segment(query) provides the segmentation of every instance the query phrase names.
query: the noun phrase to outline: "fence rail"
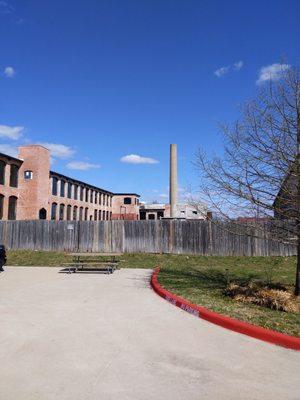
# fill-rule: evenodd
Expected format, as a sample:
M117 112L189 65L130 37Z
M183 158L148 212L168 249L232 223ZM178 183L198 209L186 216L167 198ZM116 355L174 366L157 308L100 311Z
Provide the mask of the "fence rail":
M247 227L230 223L215 223L211 221L204 221L188 220L184 221L172 220L162 220L158 221L25 221L0 221L0 243L6 245L8 249L21 249L55 251L106 252L147 253L167 253L182 254L260 256L277 255L287 256L296 254L296 246L274 238L279 226L282 227L282 222L261 224L256 227Z

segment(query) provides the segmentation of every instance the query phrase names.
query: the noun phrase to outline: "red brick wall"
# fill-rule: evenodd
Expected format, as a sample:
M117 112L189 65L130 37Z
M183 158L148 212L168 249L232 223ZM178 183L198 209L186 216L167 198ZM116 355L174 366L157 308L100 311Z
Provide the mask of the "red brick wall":
M21 165L21 162L18 162L18 160L14 160L9 157L0 157L0 159L6 163L4 185L0 184L0 194L4 196L3 199L3 214L2 219L7 221L8 217L8 210L9 196L13 196L17 197L17 207L16 209L17 211L16 216L18 220L19 216L18 206L19 198L19 193L20 191L18 186L18 188L10 187L10 168L12 164Z
M112 214L112 219L116 219L135 220L139 219L139 212L138 197L134 195L128 194L129 195L126 194L122 195L114 195L113 199ZM124 204L124 200L125 196L127 199L127 197L131 198L131 204Z
M20 191L18 209L18 219L30 220L39 218L39 211L41 208L45 208L47 212L47 219L49 219L50 211L50 183L49 179L50 163L50 154L49 150L42 146L38 145L31 145L27 146L23 146L19 147L19 158L24 160L19 172L19 187ZM30 180L24 180L24 172L28 170L33 171L33 178Z

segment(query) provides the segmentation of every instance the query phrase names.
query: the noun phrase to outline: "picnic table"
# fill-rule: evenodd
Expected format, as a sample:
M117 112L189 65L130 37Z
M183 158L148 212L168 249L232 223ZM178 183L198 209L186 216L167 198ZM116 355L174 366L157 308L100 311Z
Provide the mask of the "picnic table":
M117 258L123 254L121 253L82 253L76 252L78 253L69 253L69 255L73 257L73 262L68 263L64 263L69 273L75 273L78 271L82 272L87 271L93 271L106 272L107 274L111 274L117 269L119 261ZM102 261L102 257L109 258Z

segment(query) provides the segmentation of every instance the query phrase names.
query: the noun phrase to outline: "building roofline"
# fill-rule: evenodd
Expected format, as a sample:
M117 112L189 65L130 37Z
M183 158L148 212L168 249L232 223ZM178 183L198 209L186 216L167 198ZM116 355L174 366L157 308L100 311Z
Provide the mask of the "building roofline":
M112 192L85 182L79 180L65 175L57 172L53 171L50 170L50 175L55 175L61 178L63 178L67 180L75 182L81 185L87 186L91 188L99 191L104 192L111 195L114 195L114 193Z
M141 196L139 194L135 193L115 193L113 194L117 196L118 195L123 196L128 195L132 195L140 198Z
M23 145L19 145L18 148L22 148L37 147L41 147L49 151L50 152L49 148L48 148L45 146L41 144L35 143L37 144L29 144Z
M0 153L0 157L4 157L12 160L17 161L21 163L23 163L23 160L19 158L14 157L3 153Z

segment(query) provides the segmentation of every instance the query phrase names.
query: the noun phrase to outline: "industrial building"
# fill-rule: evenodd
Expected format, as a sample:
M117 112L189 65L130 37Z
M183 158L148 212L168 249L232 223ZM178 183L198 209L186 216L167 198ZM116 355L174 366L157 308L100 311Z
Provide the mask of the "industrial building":
M0 220L32 220L36 219L57 220L101 220L122 219L135 220L139 219L139 195L134 193L115 193L72 178L50 170L50 150L40 145L19 146L18 159L4 154L0 154Z
M177 146L173 144L170 147L170 204L141 204L139 194L133 193L115 193L61 174L50 169L50 151L42 145L27 145L19 147L19 153L17 158L0 153L0 220L33 220L37 219L52 220L87 220L91 221L108 220L155 220L164 218L185 219L206 219L206 206L177 203Z
M170 144L170 149L169 193L169 204L140 204L140 220L156 220L168 218L179 219L209 219L211 216L204 204L196 204L182 203L178 202L178 182L177 159L177 144Z
M140 216L140 220L152 220L167 219L171 218L171 209L170 204L161 204L155 203L153 204L141 204L139 210ZM181 219L208 219L207 211L204 205L196 205L184 203L177 203L175 209L175 217L172 218Z

